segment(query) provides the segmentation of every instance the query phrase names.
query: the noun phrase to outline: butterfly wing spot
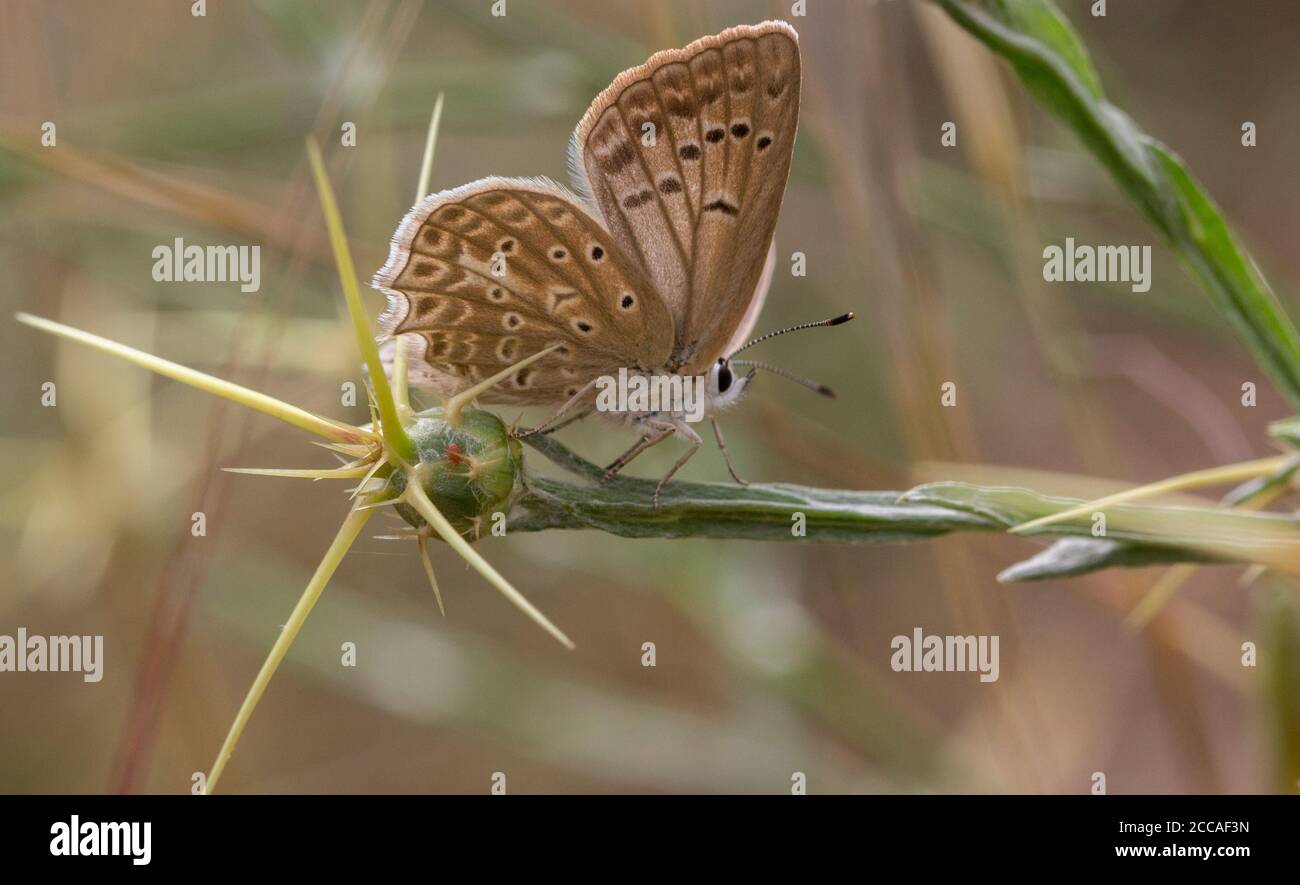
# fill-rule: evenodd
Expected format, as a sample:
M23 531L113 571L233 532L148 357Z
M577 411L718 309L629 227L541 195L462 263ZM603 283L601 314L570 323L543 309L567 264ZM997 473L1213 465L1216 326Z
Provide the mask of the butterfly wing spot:
M715 144L721 142L725 137L725 130L719 126L711 129L705 134L705 140Z
M435 298L429 296L425 296L416 300L414 312L416 318L423 318L436 309L437 303Z
M608 151L600 159L601 169L610 175L617 175L636 160L636 151L625 141L621 140L619 134L612 123L607 126L601 140L609 144Z
M515 386L522 389L527 387L531 373L531 368L525 368L520 370L515 374L514 379Z
M698 144L692 143L685 143L680 146L678 153L681 159L687 161L696 161L700 159L701 155L701 150Z
M589 335L593 331L594 327L590 322L582 319L575 319L572 324L574 328L584 335Z
M457 299L445 299L443 305L445 309L439 313L445 314L440 317L440 325L446 327L456 326L471 310L470 306L466 303Z
M567 250L557 247L550 252L550 256L553 261L563 261L567 256Z
M653 133L656 140L663 129L663 120L656 112L656 98L653 91L653 87L647 82L628 89L628 97L639 102L632 107L629 119L633 133L643 137L647 131L646 124L650 124L649 132ZM634 91L638 86L644 90L644 94L637 96Z
M412 274L417 277L428 277L432 275L434 271L434 265L430 262L422 261L415 264L412 270Z
M771 135L767 133L763 133L756 141L756 148L758 152L764 151L771 146L773 139Z
M659 181L658 188L661 193L668 195L682 192L683 188L679 179L672 175L668 175Z
M734 123L729 129L733 137L738 140L743 139L749 135L751 130L749 124L742 121Z
M625 293L620 301L620 307L624 310L631 310L635 305L635 297L629 293Z
M592 261L597 262L601 261L604 257L605 253L603 248L598 245L593 245L590 249L589 254Z
M766 87L766 95L771 99L778 99L784 93L787 83L783 80L770 80Z
M497 357L503 363L510 364L516 361L516 355L518 351L519 339L514 337L504 337L498 343L496 350Z
M715 48L711 48L702 52L689 61L691 73L697 85L697 92L703 105L713 106L721 99L724 86L722 53Z
M696 106L679 91L682 87L673 86L665 100L666 109L671 116L683 119L693 118L697 112Z
M500 252L508 254L514 249L515 241L508 238L500 242L498 248Z
M522 198L526 199L533 210L540 212L548 220L562 226L567 227L578 223L574 215L566 208L565 204L556 199L530 192L521 194ZM525 209L525 214L529 210Z
M642 190L638 192L630 195L623 200L623 206L628 209L637 209L651 202L655 199L653 191L649 190Z
M432 250L434 254L440 257L455 253L455 245L451 235L432 226L426 226L423 230L421 237L425 246Z
M724 199L719 198L712 201L704 206L704 211L709 212L721 212L726 215L731 216L735 216L740 212L738 208Z
M502 303L508 299L508 294L506 290L499 286L494 286L488 291L488 296L491 301L498 303Z
M548 292L549 298L549 302L548 309L550 313L557 314L561 312L561 307L574 300L580 298L579 292L572 290L553 290Z
M479 237L490 227L489 222L476 216L471 215L467 224L460 228L460 233L468 240L486 251L491 251L474 240Z
M503 315L502 321L504 327L508 330L513 330L517 329L523 325L523 319L518 313L510 312Z
M713 106L722 98L721 55L715 50L709 50L689 61L690 72L695 81L697 94L701 106Z

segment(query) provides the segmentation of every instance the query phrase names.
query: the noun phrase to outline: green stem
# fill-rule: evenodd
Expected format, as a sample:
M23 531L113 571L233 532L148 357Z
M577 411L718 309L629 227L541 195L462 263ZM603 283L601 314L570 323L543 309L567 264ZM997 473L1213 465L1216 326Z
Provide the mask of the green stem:
M558 528L596 529L625 537L649 538L697 537L852 543L883 543L931 538L955 531L994 531L1006 526L978 515L936 505L899 502L899 492L834 490L784 484L671 482L664 487L659 508L653 506L654 481L620 475L602 483L603 471L548 436L532 435L523 440L557 465L587 480L581 484L527 473L524 492L512 513L508 531L539 531Z
M925 539L963 531L1003 531L1042 516L1077 508L1079 501L1044 496L1022 488L981 487L957 483L935 483L906 492L824 489L786 484L671 482L664 489L659 509L652 504L655 481L619 476L602 483L602 471L549 437L533 435L523 440L556 464L581 478L577 481L525 474L524 488L511 513L508 531L527 532L554 529L593 529L628 538L706 538L787 541L803 540L855 544L888 543ZM1280 514L1251 513L1215 507L1159 507L1128 504L1115 509L1105 543L1117 546L1112 556L1073 573L1116 565L1215 561L1260 563L1285 571L1300 571L1300 521ZM1054 524L1038 530L1096 543L1091 522Z

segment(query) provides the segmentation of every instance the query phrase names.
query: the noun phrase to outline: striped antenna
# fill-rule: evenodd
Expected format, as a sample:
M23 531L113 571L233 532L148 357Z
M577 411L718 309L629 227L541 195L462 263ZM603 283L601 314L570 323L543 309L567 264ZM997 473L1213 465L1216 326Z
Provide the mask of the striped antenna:
M755 345L772 338L792 332L810 328L836 326L851 320L856 316L853 312L848 312L841 315L820 321L800 324L764 334L748 342L725 358L729 362L731 357Z

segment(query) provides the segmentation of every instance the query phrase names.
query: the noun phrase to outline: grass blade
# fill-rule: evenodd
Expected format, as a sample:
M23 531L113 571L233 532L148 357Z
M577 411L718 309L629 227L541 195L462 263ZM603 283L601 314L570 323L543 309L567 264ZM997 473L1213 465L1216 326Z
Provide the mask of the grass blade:
M1051 112L1069 126L1101 161L1123 189L1174 248L1260 364L1296 408L1300 408L1300 336L1245 250L1237 242L1216 206L1173 152L1148 135L1124 112L1107 101L1081 41L1050 0L936 0L954 21L1012 64L1025 87Z
M1123 491L1091 501L1014 526L1010 531L1017 533L1026 533L1054 523L1065 522L1119 504L1154 497L1168 493L1209 486L1241 482L1271 475L1290 464L1291 456L1277 456L1269 458L1192 472Z
M1300 682L1300 607L1296 601L1293 588L1278 580L1264 580L1258 585L1252 620L1257 642L1258 668L1261 681L1259 699L1273 764L1271 774L1274 787L1280 793L1300 794L1300 692L1295 691Z

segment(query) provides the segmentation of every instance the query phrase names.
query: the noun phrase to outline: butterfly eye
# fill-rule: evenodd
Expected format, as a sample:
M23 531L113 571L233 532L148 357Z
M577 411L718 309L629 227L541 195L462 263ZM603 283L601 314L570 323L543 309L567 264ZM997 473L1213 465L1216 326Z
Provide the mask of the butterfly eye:
M720 360L717 371L717 388L719 393L727 393L733 382L733 374L731 370L724 362Z

